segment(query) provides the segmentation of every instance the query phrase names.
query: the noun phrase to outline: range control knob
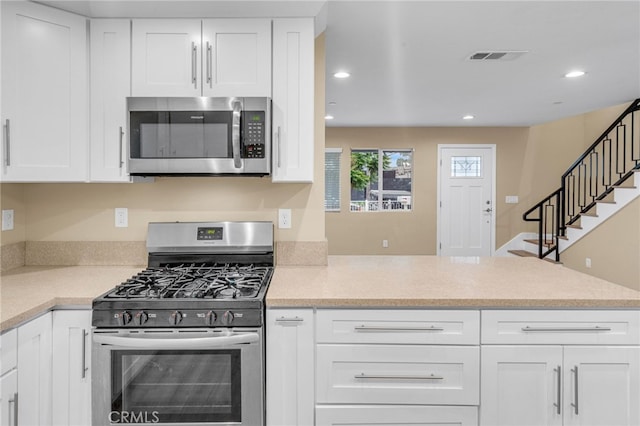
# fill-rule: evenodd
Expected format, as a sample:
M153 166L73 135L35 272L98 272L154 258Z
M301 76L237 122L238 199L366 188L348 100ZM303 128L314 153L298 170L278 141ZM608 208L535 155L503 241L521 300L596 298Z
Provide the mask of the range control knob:
M221 319L222 326L223 325L229 325L233 322L234 318L234 314L230 311L225 311L222 316Z
M178 325L181 321L183 317L183 314L179 311L176 311L172 312L169 318L169 323L172 325Z
M124 311L116 315L117 321L120 326L124 326L130 323L132 319L132 315L127 311Z
M135 314L134 321L135 324L140 326L146 323L148 319L148 315L147 313L143 311L140 311Z
M208 311L205 316L205 324L208 326L213 326L217 318L217 317L216 313L212 311Z

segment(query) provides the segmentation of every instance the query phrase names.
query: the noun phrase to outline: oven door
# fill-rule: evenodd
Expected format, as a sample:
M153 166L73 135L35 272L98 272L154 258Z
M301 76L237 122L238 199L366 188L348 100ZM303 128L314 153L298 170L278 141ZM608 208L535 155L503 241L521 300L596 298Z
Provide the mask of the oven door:
M128 330L93 330L93 343L93 425L140 424L179 425L264 425L264 372L262 334L262 329L175 330L140 329Z

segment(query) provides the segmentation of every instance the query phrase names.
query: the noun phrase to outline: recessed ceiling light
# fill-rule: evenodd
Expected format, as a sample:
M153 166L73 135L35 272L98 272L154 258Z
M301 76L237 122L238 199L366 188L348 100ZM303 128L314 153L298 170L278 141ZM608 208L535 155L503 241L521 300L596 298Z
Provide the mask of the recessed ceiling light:
M462 117L464 120L471 120L475 118L473 115L466 115Z
M336 78L342 79L350 77L350 73L349 73L345 71L340 71L335 73L332 75Z
M576 70L574 71L572 71L565 74L565 77L570 78L574 78L579 77L585 75L585 73L584 71Z
M325 120L333 120L334 118L335 117L331 115L327 115L323 118L325 118Z

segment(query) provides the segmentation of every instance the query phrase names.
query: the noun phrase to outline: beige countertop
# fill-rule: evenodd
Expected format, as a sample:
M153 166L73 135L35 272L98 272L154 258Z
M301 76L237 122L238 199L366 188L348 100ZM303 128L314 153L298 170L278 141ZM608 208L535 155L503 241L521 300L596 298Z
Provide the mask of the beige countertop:
M329 256L328 267L311 267L277 266L266 299L267 307L388 307L535 308L640 308L640 292L547 262L532 258L497 257L489 258L457 258L426 256Z
M100 295L140 271L145 266L27 266L4 272L0 278L0 331L11 328L55 306L74 306L90 308L92 299Z

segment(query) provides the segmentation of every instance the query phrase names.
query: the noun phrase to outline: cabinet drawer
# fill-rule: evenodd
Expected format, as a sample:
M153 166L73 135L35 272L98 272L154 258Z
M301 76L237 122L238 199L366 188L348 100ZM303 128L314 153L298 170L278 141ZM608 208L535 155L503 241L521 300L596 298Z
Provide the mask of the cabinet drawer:
M317 345L317 370L316 399L318 403L447 404L477 405L479 397L479 348L470 346L368 345L325 345Z
M0 335L0 350L1 356L0 375L4 374L17 366L17 329L14 328Z
M368 406L329 406L316 406L316 426L377 425L420 425L477 426L478 411L476 407L414 406L388 406L384 405Z
M534 311L530 310L506 311L498 311L484 310L482 314L482 344L640 344L640 311Z
M449 344L470 345L479 344L479 311L389 310L317 310L317 342L322 343L371 343L412 344Z

